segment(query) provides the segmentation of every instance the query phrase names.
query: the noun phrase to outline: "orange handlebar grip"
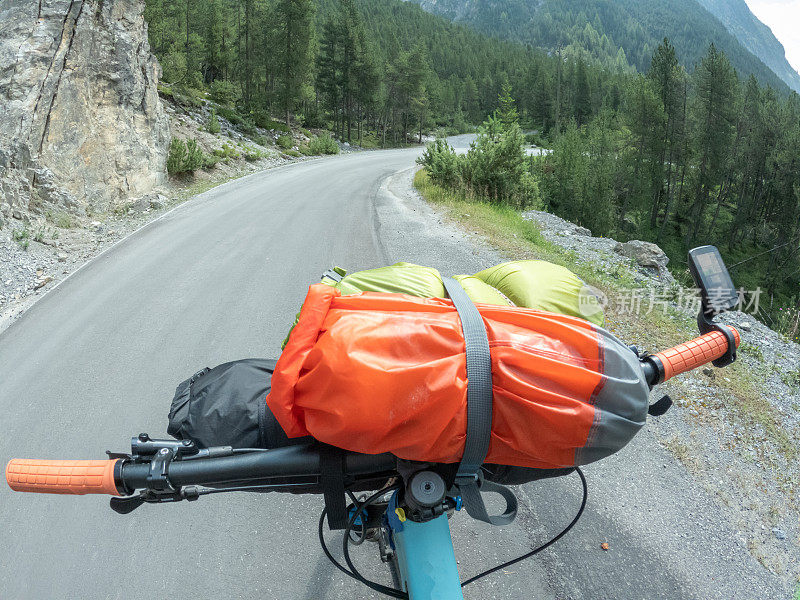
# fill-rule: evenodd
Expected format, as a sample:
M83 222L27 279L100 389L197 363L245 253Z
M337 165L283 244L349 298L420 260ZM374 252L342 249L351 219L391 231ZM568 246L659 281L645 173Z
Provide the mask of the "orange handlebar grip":
M682 344L655 354L662 364L664 369L664 382L672 377L703 365L723 356L727 351L727 340L725 335L718 331L713 331ZM734 336L737 348L740 342L740 334L735 328L729 327Z
M110 460L59 460L13 459L6 466L6 481L13 491L61 494L103 494L120 495L115 482L114 471L118 459Z

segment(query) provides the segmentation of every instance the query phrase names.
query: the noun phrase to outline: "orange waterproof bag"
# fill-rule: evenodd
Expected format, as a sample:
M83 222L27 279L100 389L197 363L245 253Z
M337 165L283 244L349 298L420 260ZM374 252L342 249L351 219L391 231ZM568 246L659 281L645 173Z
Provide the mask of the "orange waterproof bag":
M296 325L276 366L267 403L289 437L308 436L343 449L365 453L389 452L403 459L458 464L464 452L467 427L467 385L465 341L459 316L451 300L372 292L343 296L333 286L311 285ZM623 447L646 422L649 390L636 355L609 332L580 318L516 307L476 304L485 326L490 349L493 399L491 431L486 463L539 468L571 467L603 458Z

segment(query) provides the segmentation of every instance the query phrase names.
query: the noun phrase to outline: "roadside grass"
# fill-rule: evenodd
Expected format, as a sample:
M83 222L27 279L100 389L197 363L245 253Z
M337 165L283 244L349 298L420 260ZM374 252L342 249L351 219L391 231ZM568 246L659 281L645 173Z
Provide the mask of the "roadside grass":
M608 268L583 261L573 252L569 252L545 240L536 224L523 218L520 212L508 207L475 200L432 183L423 168L414 176L414 186L428 202L443 210L448 218L464 228L482 235L489 243L511 259L541 259L565 266L607 295L609 301L606 310L606 328L627 343L637 344L640 349L653 351L674 346L698 335L694 318L663 302L649 306L643 301L641 311L619 309L626 305L621 296L643 290L643 286L636 283L628 269L608 272ZM763 374L755 372L742 362L735 362L707 384L717 387L725 394L731 417L752 435L757 429L791 465L800 455L791 435L781 424L780 414L762 393ZM764 357L759 348L747 344L741 350L757 358ZM685 448L666 444L679 458Z
M599 266L579 259L575 253L567 251L548 241L542 236L539 226L534 222L524 219L519 211L502 205L475 200L460 192L446 189L431 182L425 170L421 169L415 174L414 185L427 201L443 209L447 216L458 224L476 232L503 253L516 259L540 259L567 267L588 283L607 293L624 286L632 287L634 283L630 275L621 271L611 275Z

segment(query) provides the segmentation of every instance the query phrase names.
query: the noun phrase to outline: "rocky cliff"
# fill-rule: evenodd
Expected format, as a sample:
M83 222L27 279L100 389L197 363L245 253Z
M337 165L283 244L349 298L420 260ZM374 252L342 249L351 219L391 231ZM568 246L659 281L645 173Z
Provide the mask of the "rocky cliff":
M170 138L169 121L158 99L157 86L160 69L147 41L147 26L143 18L144 0L2 0L0 7L0 213L7 218L65 210L78 213L107 211L127 196L144 194L166 178L165 163Z
M800 92L800 74L791 66L786 58L784 48L768 26L763 23L753 14L744 0L697 0L700 4L720 20L728 30L734 36L751 52L759 58L773 71L795 91Z

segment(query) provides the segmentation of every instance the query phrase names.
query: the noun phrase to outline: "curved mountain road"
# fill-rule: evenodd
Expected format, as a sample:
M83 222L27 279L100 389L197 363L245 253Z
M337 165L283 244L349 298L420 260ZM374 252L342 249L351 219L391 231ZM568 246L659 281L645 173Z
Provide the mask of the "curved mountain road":
M130 436L143 430L162 438L174 386L200 368L239 358L275 355L309 285L333 264L355 271L403 260L433 265L448 273L471 273L501 260L493 250L444 223L421 202L403 194L417 150L362 153L313 161L262 172L206 192L111 248L42 298L0 336L0 463L12 457L101 458L103 449L125 451ZM333 569L317 546L316 525L322 502L321 497L234 494L205 497L194 503L142 507L126 517L111 512L105 498L16 494L2 484L0 494L0 599L83 598L365 598L374 596ZM587 471L591 490L586 516L566 538L540 556L466 588L467 598L779 598L767 573L737 543L709 496L689 487L684 470L643 432L629 448ZM546 540L571 519L580 502L577 477L523 486L521 515L511 527L491 529L460 514L453 520L456 550L464 578ZM611 543L610 552L599 550L602 541Z

